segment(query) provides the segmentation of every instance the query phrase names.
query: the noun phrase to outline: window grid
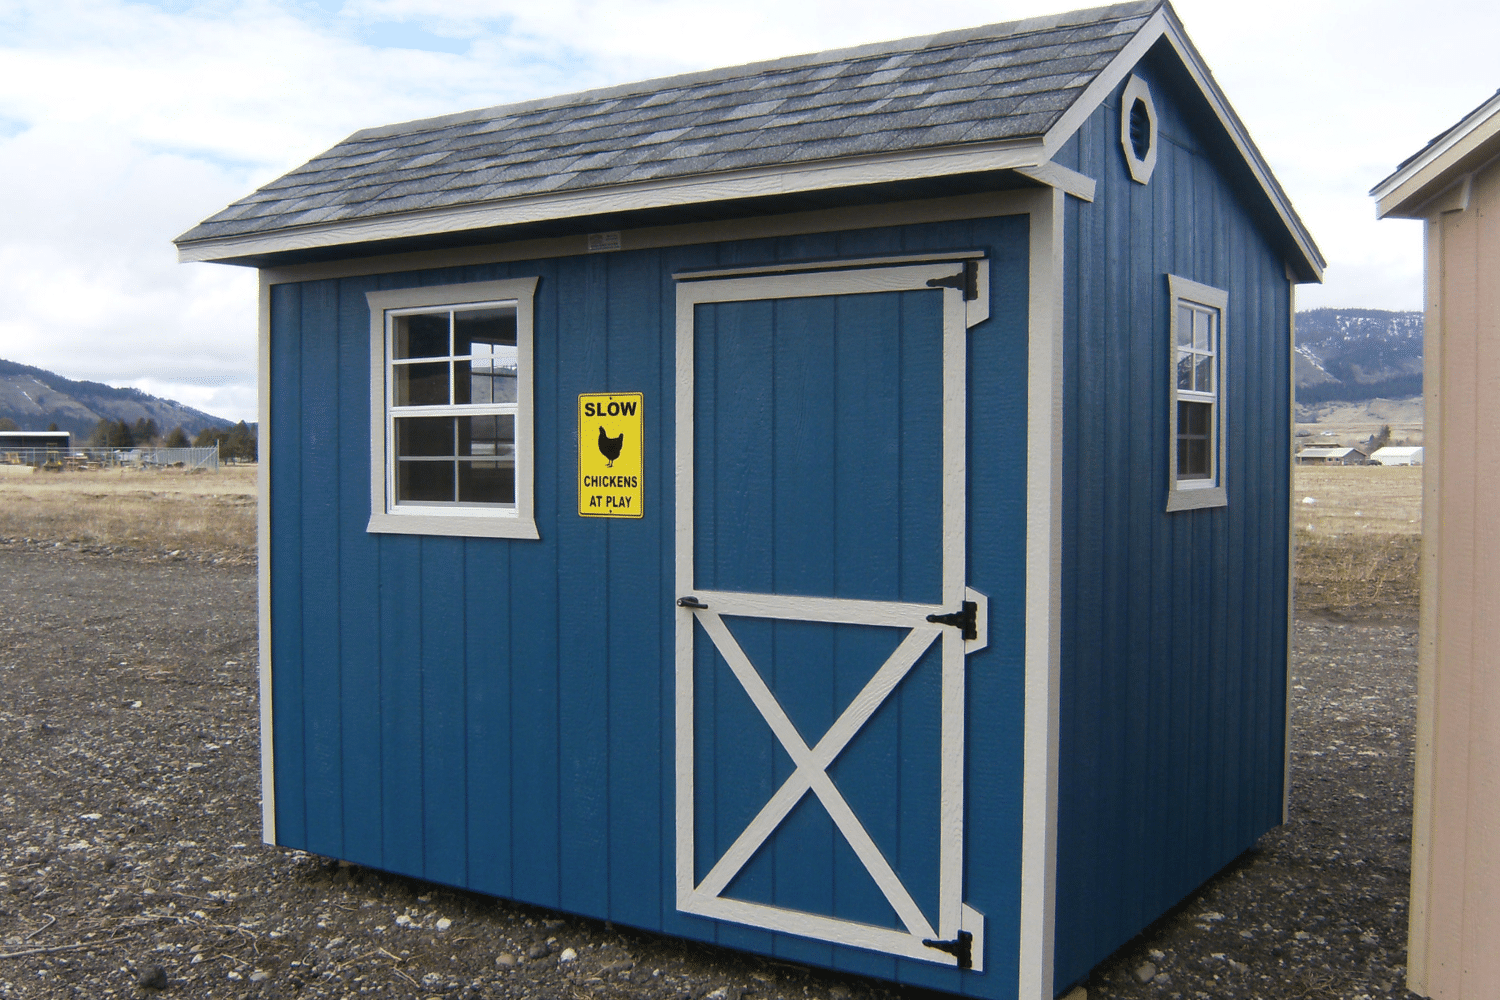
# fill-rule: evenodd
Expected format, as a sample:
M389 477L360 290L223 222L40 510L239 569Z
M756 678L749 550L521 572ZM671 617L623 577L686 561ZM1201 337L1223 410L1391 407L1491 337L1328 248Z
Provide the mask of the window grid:
M447 307L387 311L387 384L390 388L387 431L390 453L390 495L397 506L474 506L516 508L515 464L516 380L519 374L515 329L515 302L489 302ZM463 316L477 317L486 314L504 314L510 320L510 343L469 340L467 352L459 354L458 329ZM442 343L421 345L420 319L444 318ZM498 383L510 380L509 399L496 399ZM445 435L449 441L441 454L428 454L434 447ZM433 433L439 420L449 421L447 434ZM438 392L432 380L439 372L443 384ZM475 403L477 386L487 398ZM417 443L426 429L425 444ZM495 418L487 429L483 420ZM429 342L436 330L427 330Z
M1182 302L1178 307L1177 344L1177 479L1182 480L1211 480L1216 479L1214 437L1218 391L1218 310Z
M1226 505L1226 432L1225 369L1226 362L1225 319L1228 306L1227 291L1169 274L1168 380L1168 415L1170 436L1167 442L1167 511L1185 510Z

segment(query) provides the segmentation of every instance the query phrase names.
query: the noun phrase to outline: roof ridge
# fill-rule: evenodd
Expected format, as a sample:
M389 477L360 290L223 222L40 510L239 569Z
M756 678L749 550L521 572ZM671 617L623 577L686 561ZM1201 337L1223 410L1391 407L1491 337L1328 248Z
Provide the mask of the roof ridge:
M950 48L984 39L1019 38L1064 27L1106 24L1146 16L1167 5L1167 0L1129 0L1114 4L893 40L790 56L639 81L525 101L490 106L447 115L412 120L356 131L344 141L383 138L444 128L536 111L627 97L786 70L812 67L919 50Z

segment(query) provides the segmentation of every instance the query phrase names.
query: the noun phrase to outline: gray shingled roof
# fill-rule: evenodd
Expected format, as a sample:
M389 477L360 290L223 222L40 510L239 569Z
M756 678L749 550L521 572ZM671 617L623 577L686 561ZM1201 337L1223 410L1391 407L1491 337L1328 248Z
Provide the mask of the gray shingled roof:
M408 212L498 202L521 196L594 189L744 169L1043 136L1162 3L1142 0L1091 10L719 70L364 130L179 236L178 244L276 232L310 225L365 220Z

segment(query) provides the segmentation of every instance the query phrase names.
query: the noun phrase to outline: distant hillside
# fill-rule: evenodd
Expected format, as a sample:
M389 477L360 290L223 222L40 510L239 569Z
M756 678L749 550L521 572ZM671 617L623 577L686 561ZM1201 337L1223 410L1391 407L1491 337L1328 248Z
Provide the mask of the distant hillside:
M1339 401L1362 401L1376 398L1399 399L1422 395L1423 316L1421 312L1323 308L1296 313L1296 394L1299 405Z
M45 370L0 359L0 418L10 417L22 430L44 430L52 423L74 434L76 444L92 433L101 417L133 423L142 418L154 419L164 433L180 424L190 436L207 427L227 427L235 423L175 402L155 397L135 389L122 389L91 381L74 381Z

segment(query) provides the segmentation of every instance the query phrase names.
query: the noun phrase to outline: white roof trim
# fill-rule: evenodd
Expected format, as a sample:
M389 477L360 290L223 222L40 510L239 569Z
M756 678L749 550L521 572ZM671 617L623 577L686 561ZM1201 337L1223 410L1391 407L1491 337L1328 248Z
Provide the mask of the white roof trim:
M1040 140L1005 140L976 146L943 148L916 154L907 151L797 165L753 169L568 192L549 192L481 204L446 207L371 218L304 226L265 233L191 241L179 245L179 262L214 261L291 251L490 228L600 214L707 203L1005 169L1040 168L1047 159ZM1082 184L1056 176L1059 187L1080 189Z
M1051 162L1053 156L1108 97L1159 39L1167 38L1243 158L1299 251L1302 278L1321 282L1325 263L1303 224L1167 4L1157 10L1081 94L1041 140L1022 139L917 152L903 151L797 165L765 167L568 192L546 192L481 204L451 206L363 219L307 225L269 232L198 240L178 244L180 262L215 261L235 262L273 254L609 214L939 177L983 171L1011 170L1087 201L1094 195L1092 179Z
M1454 179L1443 177L1447 171L1485 142L1500 133L1500 91L1492 97L1402 167L1375 186L1370 193L1377 200L1377 219L1392 215L1399 217L1420 217L1427 202L1454 183ZM1428 191L1433 182L1442 182L1442 190Z
M1095 78L1075 102L1054 125L1043 141L1049 158L1060 149L1135 67L1150 48L1163 36L1169 41L1254 176L1299 250L1307 274L1321 283L1325 263L1310 234L1301 222L1242 123L1234 112L1170 7L1164 4Z

